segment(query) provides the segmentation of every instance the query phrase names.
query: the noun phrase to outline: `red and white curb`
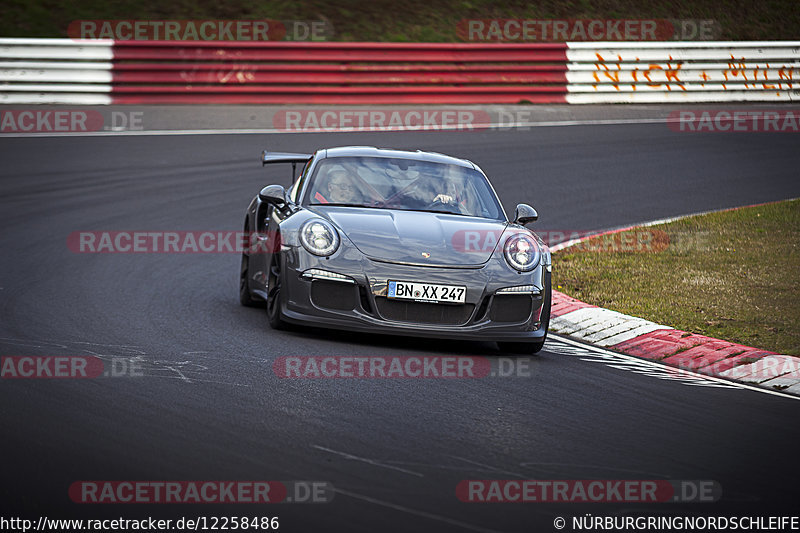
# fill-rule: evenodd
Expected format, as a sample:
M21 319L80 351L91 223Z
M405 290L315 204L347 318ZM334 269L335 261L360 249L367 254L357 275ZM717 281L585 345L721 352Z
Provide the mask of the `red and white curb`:
M673 367L708 375L772 388L800 396L800 358L776 353L675 329L639 318L584 303L554 290L550 326L551 331L585 342L630 355L658 361Z
M550 327L551 331L584 342L629 355L657 361L673 367L706 375L753 384L800 396L800 357L789 356L684 331L585 303L554 290L553 294ZM594 236L553 247L553 251L561 250ZM624 230L614 230L597 235L619 232Z

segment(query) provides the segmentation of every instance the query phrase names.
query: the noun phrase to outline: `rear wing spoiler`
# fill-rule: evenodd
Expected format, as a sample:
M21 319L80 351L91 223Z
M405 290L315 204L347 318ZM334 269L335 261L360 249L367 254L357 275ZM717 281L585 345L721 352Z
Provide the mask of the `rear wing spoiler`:
M296 171L296 165L300 163L304 164L312 158L312 154L289 153L281 152L269 152L265 150L262 153L262 166L269 164L280 163L292 163L292 180L294 180Z

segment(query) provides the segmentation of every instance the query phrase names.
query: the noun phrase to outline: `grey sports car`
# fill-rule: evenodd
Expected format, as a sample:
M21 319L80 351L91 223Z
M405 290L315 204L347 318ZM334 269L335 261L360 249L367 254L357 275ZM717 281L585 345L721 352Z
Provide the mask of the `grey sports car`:
M431 152L390 150L371 147L342 147L318 150L314 154L262 153L262 164L291 163L293 185L286 191L282 185L268 185L253 199L247 210L243 231L252 237L242 256L240 276L240 302L247 306L266 305L269 324L278 330L292 323L354 331L428 337L496 341L502 351L533 354L542 348L547 334L551 303L551 255L545 243L524 225L537 220L537 212L527 204L517 204L514 220L509 220L486 175L473 162ZM303 166L299 176L294 176L298 164Z

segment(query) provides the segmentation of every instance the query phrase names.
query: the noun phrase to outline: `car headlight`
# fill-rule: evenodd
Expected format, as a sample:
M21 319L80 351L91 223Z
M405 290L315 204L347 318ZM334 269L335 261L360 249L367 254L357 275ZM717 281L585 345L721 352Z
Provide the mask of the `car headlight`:
M539 246L534 238L527 234L519 233L509 237L506 241L504 247L504 254L507 261L511 267L517 270L525 272L534 269L538 263L540 254Z
M322 219L315 218L304 223L300 230L300 240L303 246L311 253L318 256L328 256L334 253L338 248L340 241L338 233L334 227L328 222Z

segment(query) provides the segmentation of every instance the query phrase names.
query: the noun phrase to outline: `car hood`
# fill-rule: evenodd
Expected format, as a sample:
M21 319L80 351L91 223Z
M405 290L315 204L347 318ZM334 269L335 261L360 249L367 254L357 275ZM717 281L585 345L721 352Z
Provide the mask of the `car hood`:
M452 266L478 266L487 263L508 223L502 221L456 215L410 211L341 207L315 207L315 211L332 221L362 253L371 258L383 261L431 266L437 265Z

